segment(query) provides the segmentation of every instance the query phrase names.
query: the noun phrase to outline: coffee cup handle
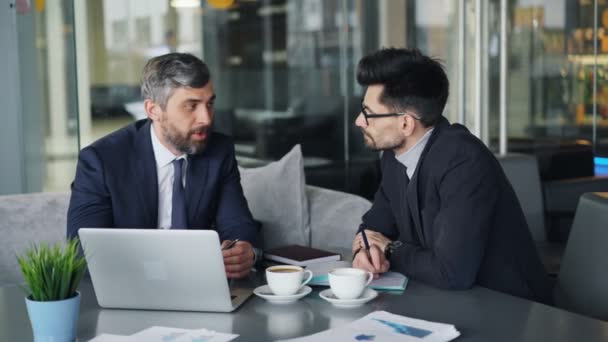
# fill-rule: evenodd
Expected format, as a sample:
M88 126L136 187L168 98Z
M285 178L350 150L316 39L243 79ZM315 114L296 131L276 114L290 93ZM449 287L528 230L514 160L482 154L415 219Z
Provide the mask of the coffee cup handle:
M308 276L305 281L304 280L300 286L300 288L301 288L311 281L311 280L313 276L313 272L309 270L305 270L304 273L304 274L308 274Z
M366 286L367 286L373 281L374 275L374 274L370 272L366 272L368 273L368 279L365 285Z

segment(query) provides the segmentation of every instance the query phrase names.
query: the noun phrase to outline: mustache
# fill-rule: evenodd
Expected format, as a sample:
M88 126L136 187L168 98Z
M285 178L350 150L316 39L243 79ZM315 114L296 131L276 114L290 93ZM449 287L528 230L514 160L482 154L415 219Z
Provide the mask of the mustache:
M189 131L189 134L204 133L208 133L210 130L210 126L206 125L208 126L204 126L196 127L194 128Z

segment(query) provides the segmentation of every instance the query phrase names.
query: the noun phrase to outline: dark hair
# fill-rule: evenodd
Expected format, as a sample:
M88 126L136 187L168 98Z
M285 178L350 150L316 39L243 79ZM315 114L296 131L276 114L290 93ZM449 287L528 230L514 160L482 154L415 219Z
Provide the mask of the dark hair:
M364 57L359 61L357 73L357 80L359 84L366 87L372 85L383 85L384 89L379 102L401 111L412 110L419 115L423 124L428 127L435 125L441 116L448 97L449 83L446 73L439 61L424 55L417 49L411 49L385 48Z
M142 97L145 99L150 99L160 105L163 110L165 109L168 101L174 90L181 87L203 88L210 81L210 73L206 64L198 58L190 54L184 53L170 53L150 59L145 66L143 72L141 88Z

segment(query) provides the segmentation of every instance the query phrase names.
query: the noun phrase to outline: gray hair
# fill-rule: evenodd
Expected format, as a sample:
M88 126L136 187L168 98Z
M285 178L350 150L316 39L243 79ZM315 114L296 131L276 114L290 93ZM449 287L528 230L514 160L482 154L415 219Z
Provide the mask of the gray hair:
M170 53L150 59L145 66L143 72L141 88L141 94L144 99L149 99L160 105L165 111L168 100L177 88L184 87L202 88L210 81L210 73L206 64L198 58L190 54L184 53Z

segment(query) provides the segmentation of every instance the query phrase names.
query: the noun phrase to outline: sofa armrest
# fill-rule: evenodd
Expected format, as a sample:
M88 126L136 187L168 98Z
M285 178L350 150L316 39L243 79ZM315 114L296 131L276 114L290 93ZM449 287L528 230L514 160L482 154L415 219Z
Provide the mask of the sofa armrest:
M343 257L348 259L350 256L352 241L361 222L361 217L371 208L371 202L361 197L355 195L323 188L306 185L306 191L309 203L311 235L311 247L313 247L341 253Z
M66 226L67 212L70 193L41 193L0 196L0 231L3 235L0 239L0 286L8 284L15 284L22 283L23 279L16 258L17 254L21 255L25 249L36 243L44 242L51 245L66 239Z

